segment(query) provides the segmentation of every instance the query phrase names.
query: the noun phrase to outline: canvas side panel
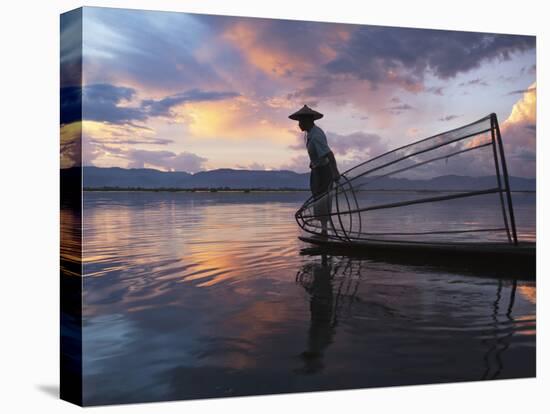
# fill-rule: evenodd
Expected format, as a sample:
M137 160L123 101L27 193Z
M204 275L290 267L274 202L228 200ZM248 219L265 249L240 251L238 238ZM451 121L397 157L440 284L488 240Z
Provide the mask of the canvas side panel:
M61 14L60 23L60 175L60 296L60 398L78 405L82 405L82 233L81 229L82 217L82 62L82 8Z

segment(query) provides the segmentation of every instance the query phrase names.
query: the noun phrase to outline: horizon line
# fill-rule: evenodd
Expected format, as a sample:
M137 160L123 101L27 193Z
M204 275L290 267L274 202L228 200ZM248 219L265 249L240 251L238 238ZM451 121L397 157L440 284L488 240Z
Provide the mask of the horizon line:
M128 168L115 166L109 167L102 167L90 165L83 166L75 166L63 168L59 170L68 170L74 168L86 168L109 169L119 169L128 171L135 170L149 170L164 173L185 173L193 176L199 173L213 172L223 170L253 172L291 172L300 175L305 174L309 174L309 172L299 172L292 170L285 169L277 170L262 170L242 169L225 167L227 168L219 168L208 170L203 170L193 173L181 170L171 171L166 171L153 168L142 167L134 168ZM469 175L447 174L441 175L429 178L430 179L442 177L450 177L448 176L477 178L486 177L493 177L497 175L481 175L473 176ZM517 176L510 174L509 177L519 178L523 179L536 180L536 177L529 177ZM404 180L409 178L400 178Z

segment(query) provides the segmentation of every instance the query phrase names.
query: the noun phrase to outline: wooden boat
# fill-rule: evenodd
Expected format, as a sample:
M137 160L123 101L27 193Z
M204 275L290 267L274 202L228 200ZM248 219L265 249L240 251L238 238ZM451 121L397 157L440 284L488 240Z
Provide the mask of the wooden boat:
M301 241L308 243L311 247L302 249L302 254L313 255L326 254L348 256L400 264L416 265L458 269L467 273L477 272L481 274L518 279L534 279L536 274L536 244L532 242L521 242L516 245L505 243L484 243L480 242L464 243L425 243L403 242L386 242L374 241L352 242L341 241L315 236L298 236Z
M507 243L486 243L482 242L460 243L450 243L403 242L365 241L358 241L350 242L327 239L317 236L299 236L299 240L321 247L344 250L362 252L376 251L399 252L403 253L408 252L415 254L419 251L442 255L461 255L491 257L506 258L510 260L516 260L534 258L536 253L536 244L533 242L521 242L516 245Z

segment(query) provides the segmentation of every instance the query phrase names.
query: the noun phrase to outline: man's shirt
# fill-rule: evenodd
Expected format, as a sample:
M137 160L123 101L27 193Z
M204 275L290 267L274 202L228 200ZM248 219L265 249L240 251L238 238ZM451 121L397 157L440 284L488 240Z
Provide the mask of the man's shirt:
M313 168L328 163L328 159L322 158L331 151L328 145L327 140L325 134L322 129L315 124L307 134L307 142L306 142L308 154L311 162L309 167Z

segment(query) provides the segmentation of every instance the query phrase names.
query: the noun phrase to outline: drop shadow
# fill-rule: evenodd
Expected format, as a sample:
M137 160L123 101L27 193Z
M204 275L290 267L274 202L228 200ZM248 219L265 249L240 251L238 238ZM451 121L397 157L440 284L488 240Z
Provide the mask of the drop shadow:
M57 384L41 384L36 386L36 388L45 394L56 399L60 399L60 392L59 385Z

